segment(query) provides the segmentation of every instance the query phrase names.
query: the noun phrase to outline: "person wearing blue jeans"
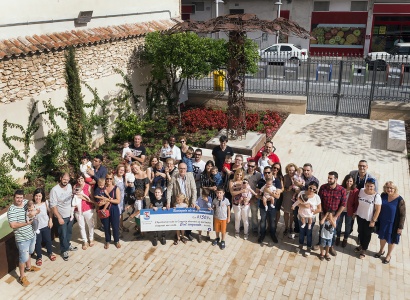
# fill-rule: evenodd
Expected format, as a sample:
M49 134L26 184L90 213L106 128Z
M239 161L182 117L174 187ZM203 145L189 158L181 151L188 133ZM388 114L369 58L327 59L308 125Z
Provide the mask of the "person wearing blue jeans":
M60 243L60 251L62 256L65 261L69 259L68 251L76 251L78 248L71 245L71 240L73 221L70 221L71 213L72 208L71 205L73 194L72 187L69 183L70 178L68 173L64 173L60 178L60 182L50 190L50 207L54 215L57 219L58 231Z
M348 237L350 236L353 222L353 218L350 216L349 216L347 212L342 212L337 222L336 232L337 238L336 245L338 246L340 242L341 231L343 222L345 223L344 240L342 241L347 241ZM345 247L346 245L342 246Z
M71 246L70 241L71 241L72 233L73 221L70 221L70 217L65 217L67 218L63 218L63 224L59 223L58 231L60 243L60 249L61 253L63 253L69 251Z
M278 243L278 241L276 235L276 208L272 208L268 202L268 208L267 212L262 202L259 202L263 205L260 206L260 214L261 218L260 223L260 235L258 241L260 243L262 243L265 237L266 233L266 222L268 222L271 237L274 243Z

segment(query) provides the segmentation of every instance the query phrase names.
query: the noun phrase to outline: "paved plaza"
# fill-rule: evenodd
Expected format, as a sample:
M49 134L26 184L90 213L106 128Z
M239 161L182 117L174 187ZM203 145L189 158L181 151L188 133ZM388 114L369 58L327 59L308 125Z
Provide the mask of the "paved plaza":
M97 230L97 245L85 251L81 250L79 236L78 225L74 226L73 244L79 246L80 250L71 253L68 263L58 257L55 263L44 257L41 271L27 275L32 284L25 289L16 281L17 273L13 272L0 279L1 299L199 299L410 299L410 263L409 222L405 223L400 245L395 248L390 265L383 265L381 260L372 257L378 249L378 237L374 234L365 260L359 260L354 252L356 234L356 228L346 248L336 247L338 255L328 262L318 260L318 250L307 258L294 252L297 241L283 237L283 218L279 222L278 233L279 243L274 245L268 236L263 245L257 244L257 237L252 237L247 241L234 238L233 218L231 218L225 251L212 246L210 242L190 242L173 246L172 233L168 234L167 244L153 247L149 240L135 241L132 234L133 222L125 223L132 231L124 234L121 249L116 249L112 244L108 250L103 249L103 233ZM339 173L340 181L351 170L356 169L359 159L367 159L370 171L379 181L379 193L385 181L391 180L397 184L400 193L406 200L410 198L408 161L405 154L387 151L387 122L353 118L313 115L290 115L273 140L284 168L289 161L301 165L307 162L313 163L314 174L322 183L326 182L328 172L334 170ZM54 242L54 251L58 253L58 242ZM315 230L315 243L318 236Z

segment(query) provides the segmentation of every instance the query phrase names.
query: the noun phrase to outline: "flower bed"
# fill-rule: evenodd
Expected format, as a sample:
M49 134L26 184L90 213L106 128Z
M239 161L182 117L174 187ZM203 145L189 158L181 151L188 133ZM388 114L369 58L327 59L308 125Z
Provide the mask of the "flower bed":
M182 112L182 127L179 131L190 133L194 133L200 130L211 130L215 129L220 130L227 127L227 115L225 111L221 110L214 110L210 108L192 108ZM249 111L246 116L246 128L250 131L257 131L261 133L265 133L267 137L267 141L271 139L283 123L287 116L287 114L279 113L274 111L258 112ZM178 116L173 116L168 119L169 128L178 127Z

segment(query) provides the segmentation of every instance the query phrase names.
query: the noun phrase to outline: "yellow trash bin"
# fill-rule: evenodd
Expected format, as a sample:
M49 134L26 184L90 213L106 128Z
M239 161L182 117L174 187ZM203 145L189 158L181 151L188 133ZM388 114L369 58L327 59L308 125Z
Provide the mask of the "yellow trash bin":
M224 91L225 89L225 82L226 72L222 70L218 70L213 72L214 82L214 91Z

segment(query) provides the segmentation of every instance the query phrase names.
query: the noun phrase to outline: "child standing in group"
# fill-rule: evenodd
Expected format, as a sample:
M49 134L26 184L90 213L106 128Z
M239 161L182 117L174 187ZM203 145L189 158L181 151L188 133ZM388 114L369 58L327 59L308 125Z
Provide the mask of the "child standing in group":
M150 203L150 208L156 211L159 209L165 210L166 208L167 202L165 198L163 197L163 193L161 188L156 188L154 192L155 197L154 201ZM164 245L166 244L165 236L165 232L163 231L160 232L156 231L154 233L154 238L152 242L153 246L157 246L159 235L160 233L161 235L161 244Z
M320 223L323 227L321 231L321 242L320 247L321 253L319 257L320 260L326 259L328 261L332 260L331 259L329 252L330 247L332 247L332 241L334 233L336 226L334 216L334 211L328 211L321 220Z
M135 225L136 232L133 234L136 236L137 240L141 239L144 235L141 231L140 216L140 210L142 209L143 205L144 194L144 190L140 189L135 191L134 197L135 201L133 205L133 208L132 213L130 217L135 219L136 227Z
M221 175L218 171L218 169L217 167L213 167L211 170L211 181L214 182L216 187L223 186L223 180Z
M310 207L301 206L299 207L298 214L300 218L302 225L299 227L304 228L306 224L306 219L308 222L308 229L310 230L312 226L312 222L314 215L313 213L315 209L314 209L312 205L308 206ZM297 201L292 205L292 210L294 210L296 206L297 206L302 203L306 203L309 199L307 195L303 194L299 196Z
M209 192L203 188L201 197L198 198L196 202L195 206L197 210L202 209L207 209L212 210L212 199L209 195ZM199 231L198 238L198 242L201 243L202 241L202 231ZM207 231L207 241L211 240L210 239L210 233L211 232Z
M269 161L270 161L268 157L268 153L267 151L263 151L261 156L258 161L258 165L260 172L262 175L262 177L264 173L263 171L266 166L270 166Z
M171 148L167 139L164 139L163 141L163 145L160 150L160 160L163 162L165 162L167 158L170 158L173 153Z
M193 172L193 163L192 156L193 158L194 149L191 147L190 146L185 154L182 158L182 162L186 164L187 166L187 172Z
M176 201L175 208L188 208L188 201L187 197L183 194L178 194L176 197ZM185 245L187 241L187 239L185 236L185 230L176 230L176 240L174 241L174 245L178 245L178 242L182 241Z
M39 229L38 228L38 221L37 216L40 212L40 209L37 208L34 202L35 201L29 200L27 203L26 222L28 223L32 221L32 226L33 230L36 234L40 233Z
M85 182L89 184L92 180L92 179L88 173L87 172L88 170L93 169L91 161L89 159L89 155L86 153L85 152L81 159L80 170L80 172L84 175L85 179Z
M216 197L213 201L212 206L214 210L214 229L216 233L216 239L212 243L213 246L217 245L220 240L220 234L222 239L219 247L223 250L226 246L225 241L227 222L228 224L230 221L230 204L228 199L224 197L224 189L219 186L216 192Z
M273 208L275 208L274 202L275 200L273 196L270 194L277 190L273 183L273 179L267 179L265 184L260 190L261 195L262 193L262 199L266 212L268 209L267 202L269 201L271 202L270 206Z
M305 182L302 176L303 172L303 168L302 167L298 167L294 175L292 181L293 183L292 188L295 192L293 196L295 202L300 191L300 186L304 186L305 184Z

